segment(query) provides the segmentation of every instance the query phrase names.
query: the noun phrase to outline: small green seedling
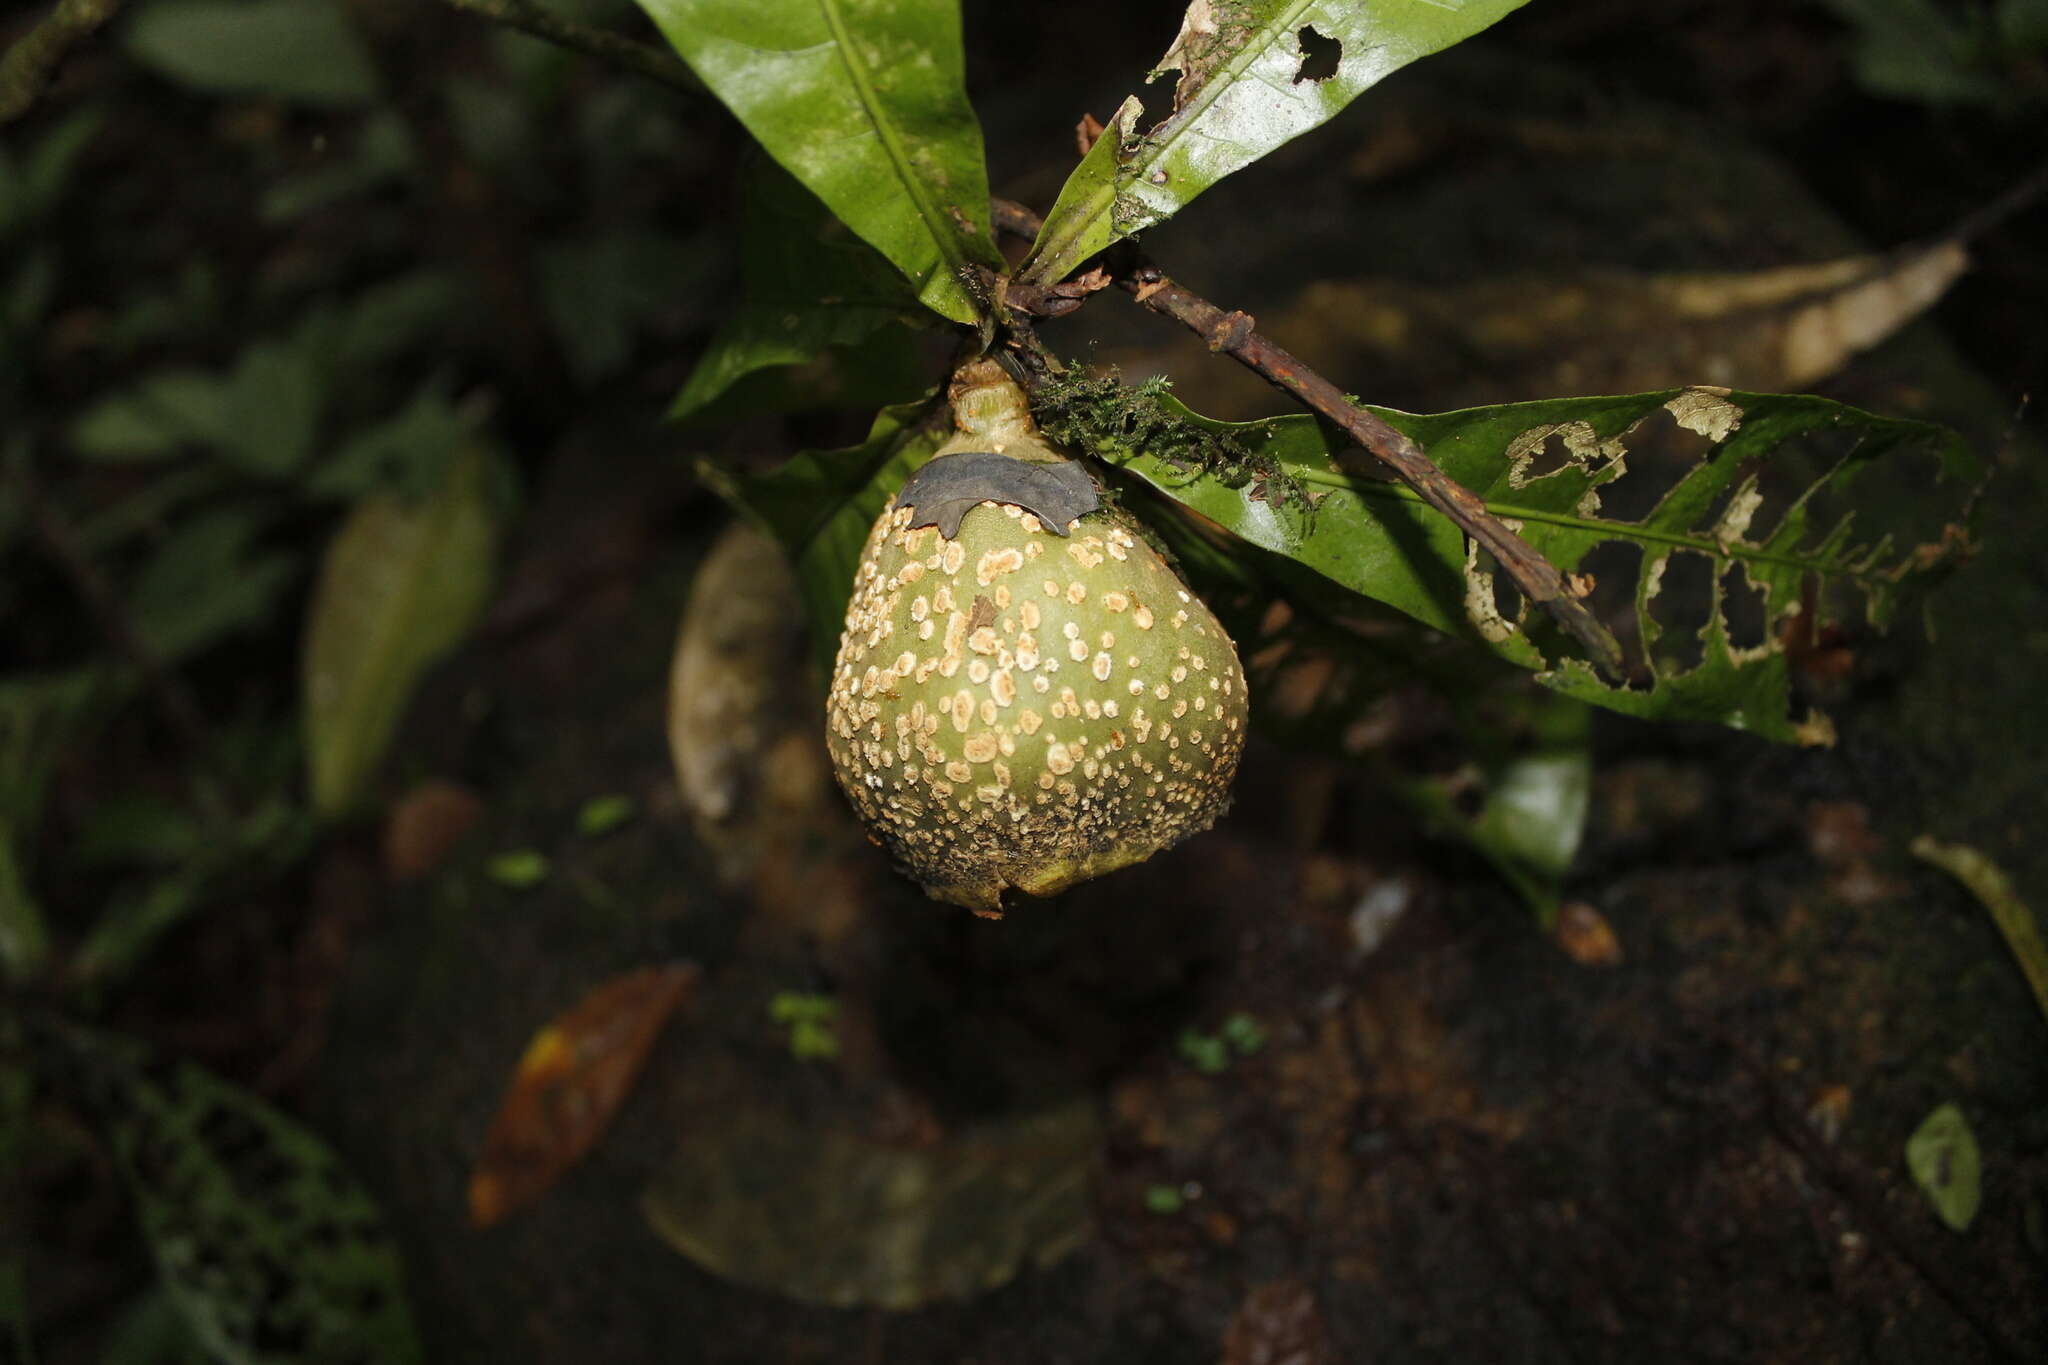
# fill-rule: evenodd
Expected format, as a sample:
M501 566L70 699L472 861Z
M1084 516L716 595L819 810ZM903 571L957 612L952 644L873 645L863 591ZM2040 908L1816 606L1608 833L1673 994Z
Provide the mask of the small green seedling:
M586 837L602 836L631 821L637 812L632 798L619 794L610 794L593 798L583 804L577 816L576 825L579 834Z
M547 878L550 870L549 860L542 854L533 850L516 850L493 856L486 865L486 873L494 881L508 888L523 890L532 888Z
M1205 1034L1191 1028L1183 1031L1177 1045L1180 1056L1202 1074L1218 1074L1228 1069L1233 1053L1240 1057L1248 1057L1262 1050L1268 1040L1267 1031L1249 1014L1238 1012L1229 1016L1215 1035Z
M789 1028L788 1038L791 1055L800 1061L829 1060L838 1056L839 1046L834 1027L838 1005L831 996L793 992L779 992L770 1001L769 1012L772 1020Z

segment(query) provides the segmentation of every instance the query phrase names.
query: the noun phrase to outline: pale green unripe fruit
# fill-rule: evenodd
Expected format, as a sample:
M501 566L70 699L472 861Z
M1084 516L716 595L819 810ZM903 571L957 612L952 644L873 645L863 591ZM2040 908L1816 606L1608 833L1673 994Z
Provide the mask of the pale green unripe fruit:
M1210 825L1225 808L1245 736L1249 700L1236 648L1217 620L1121 513L1107 507L1071 521L1060 537L1018 505L985 500L968 510L950 541L907 507L885 510L868 536L857 571L828 699L828 745L839 782L872 831L931 896L995 916L1009 887L1041 896L1134 863ZM950 389L957 431L935 457L989 450L1032 463L1065 459L1038 437L1022 392L992 361L965 366Z

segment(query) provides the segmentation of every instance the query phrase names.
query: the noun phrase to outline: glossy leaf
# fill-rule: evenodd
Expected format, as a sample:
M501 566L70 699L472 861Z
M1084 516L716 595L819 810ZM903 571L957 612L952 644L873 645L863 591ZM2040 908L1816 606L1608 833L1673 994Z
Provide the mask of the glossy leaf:
M679 422L700 416L745 377L771 368L804 365L833 350L897 362L874 369L897 374L901 388L883 395L819 392L814 403L900 400L916 389L916 359L909 331L900 323L913 322L924 312L901 274L866 243L851 237L816 197L777 167L764 160L747 175L743 195L743 297L739 307L716 334L668 414Z
M765 475L739 475L705 463L699 471L725 499L746 514L783 547L796 567L823 679L836 649L859 553L874 522L912 472L926 463L946 435L942 425L921 423L930 406L921 402L885 408L876 418L866 442L843 451L804 451Z
M1379 414L1422 444L1432 458L1568 575L1604 546L1624 546L1639 558L1601 565L1603 595L1627 588L1641 674L1626 687L1608 685L1564 649L1537 612L1503 609L1492 571L1458 528L1305 415L1242 424L1196 423L1231 437L1307 490L1313 511L1287 506L1260 481L1238 488L1107 436L1094 451L1238 536L1436 629L1472 639L1564 694L1643 718L1714 721L1781 740L1826 743L1833 735L1825 715L1792 718L1786 634L1860 616L1873 629L1886 626L1906 584L1952 564L1968 539L1959 519L1984 469L1957 434L1928 424L1879 417L1818 398L1675 389L1646 394L1504 405L1436 415ZM1705 452L1637 519L1602 514L1601 499L1628 493L1629 460L1681 432L1706 439ZM1695 632L1665 631L1659 589L1674 563L1703 575L1704 621Z
M1321 0L1194 0L1157 73L1178 72L1170 112L1148 131L1138 132L1138 101L1127 100L1049 213L1021 277L1031 283L1053 283L1114 241L1165 220L1213 184L1333 117L1360 94L1397 69L1487 28L1526 0L1382 0L1370 5ZM1334 69L1326 71L1329 43L1336 44Z
M377 97L377 78L366 47L350 23L339 0L157 0L139 11L127 32L128 49L138 61L187 86L210 94L266 96L318 106L347 106L367 103Z
M692 963L635 970L606 982L534 1035L520 1061L487 1134L467 1192L472 1223L488 1227L543 1195L598 1142L627 1096L664 1024L701 976Z
M327 549L305 633L302 673L305 736L313 808L322 817L340 816L359 798L387 745L415 685L429 667L463 640L487 600L493 577L497 524L490 486L494 461L485 449L473 446L453 460L442 486L424 502L411 503L385 493L361 501Z
M370 1360L401 1365L423 1358L403 1291L399 1255L374 1202L315 1135L255 1097L190 1063L156 1061L128 1040L67 1029L52 1042L68 1080L86 1091L89 1107L106 1130L160 1276L181 1315L214 1359L233 1365L323 1365Z
M975 266L1000 272L1004 264L989 233L988 188L979 128L963 87L959 9L951 0L639 0L677 51L768 151L855 232L907 274L924 304L953 322L974 323L987 309L969 281Z

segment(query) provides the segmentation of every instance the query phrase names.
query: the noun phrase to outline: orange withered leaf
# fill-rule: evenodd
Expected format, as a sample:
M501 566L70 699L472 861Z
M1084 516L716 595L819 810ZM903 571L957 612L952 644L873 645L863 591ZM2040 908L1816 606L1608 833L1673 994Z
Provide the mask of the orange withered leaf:
M468 1190L471 1221L476 1227L489 1227L540 1197L597 1142L627 1096L668 1015L687 997L702 973L693 963L637 969L609 980L535 1034L520 1061L488 1131Z

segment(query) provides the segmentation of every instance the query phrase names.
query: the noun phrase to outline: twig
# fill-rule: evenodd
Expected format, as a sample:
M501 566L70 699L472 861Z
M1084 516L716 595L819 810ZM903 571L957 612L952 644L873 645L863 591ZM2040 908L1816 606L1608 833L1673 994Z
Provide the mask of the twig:
M1623 677L1622 653L1616 640L1576 596L1554 565L1489 511L1482 501L1431 461L1418 444L1363 407L1287 351L1255 331L1254 318L1240 311L1227 312L1173 282L1155 267L1142 263L1117 272L1116 283L1149 309L1183 324L1205 340L1211 349L1228 355L1345 430L1360 446L1378 458L1425 501L1492 554L1525 596L1545 609L1611 680ZM997 200L992 218L999 229L1028 237L1035 236L1041 220L1022 205Z
M683 60L650 44L567 20L528 0L445 0L451 7L470 12L544 40L626 68L672 88L699 95L706 93L705 86Z
M6 124L26 113L47 89L64 57L78 44L90 36L119 10L124 0L60 0L52 12L0 56L0 124Z

